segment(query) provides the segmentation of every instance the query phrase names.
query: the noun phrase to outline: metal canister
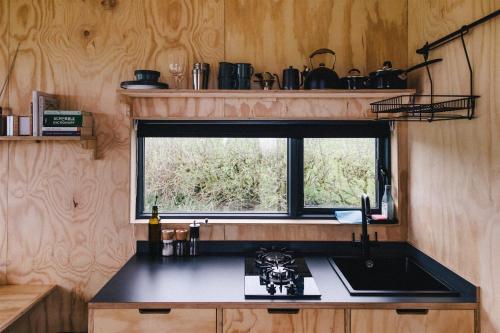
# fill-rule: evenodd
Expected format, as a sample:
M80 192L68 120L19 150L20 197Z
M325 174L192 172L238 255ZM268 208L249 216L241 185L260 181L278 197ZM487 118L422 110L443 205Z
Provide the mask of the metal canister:
M208 89L208 85L210 72L210 65L207 63L195 63L193 67L192 74L192 86L194 90Z

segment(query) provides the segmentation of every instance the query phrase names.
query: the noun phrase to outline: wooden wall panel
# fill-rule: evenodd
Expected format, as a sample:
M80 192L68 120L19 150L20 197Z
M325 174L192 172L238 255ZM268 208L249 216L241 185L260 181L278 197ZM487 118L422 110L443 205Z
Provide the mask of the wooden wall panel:
M92 162L77 145L46 143L12 143L9 156L9 229L7 279L9 283L55 283L61 286L61 330L84 330L86 326L86 303L124 263L134 251L134 229L129 223L129 122L115 92L121 81L132 78L133 70L139 67L157 68L166 74L168 50L173 49L194 60L200 58L210 63L222 57L222 31L223 3L219 1L148 1L118 2L115 8L105 8L100 1L22 1L11 1L10 16L16 18L11 27L11 44L22 41L21 48L11 87L11 104L15 112L24 113L29 107L31 89L40 89L64 96L64 105L70 108L79 108L96 113L96 129L98 140L98 160Z
M282 70L290 65L301 69L304 64L308 64L308 57L315 49L328 47L337 53L336 70L343 77L350 68L355 67L365 73L380 68L384 60L392 60L394 66L406 67L407 61L407 14L406 1L396 0L371 1L357 0L288 0L272 1L250 0L226 0L226 18L225 31L226 47L225 56L227 61L238 62L249 62L255 65L256 71L268 71L277 73L281 76ZM326 64L331 64L331 60L321 56L320 60L327 60ZM315 59L317 67L318 59Z
M500 35L500 22L498 18L473 29L465 38L470 54L474 71L475 94L481 95L477 105L477 118L471 121L461 121L414 124L408 125L409 163L409 219L409 240L419 248L474 283L481 287L481 332L500 332L500 326L500 256L500 154L500 96L499 55ZM409 0L409 49L410 61L419 59L414 51L426 41L431 41L491 12L500 9L500 2L496 0L481 0L433 1ZM447 93L468 93L468 79L464 57L459 40L431 53L431 57L443 57L445 61L432 69L436 92ZM424 90L430 89L422 72L413 79Z
M8 170L5 166L7 165L7 160L8 144L0 144L0 184L3 184L0 187L0 284L4 284L6 279L7 242L7 220L6 216L7 212L7 176ZM8 72L8 44L9 40L8 35L9 20L8 1L0 1L0 84L2 84ZM8 106L8 88L0 100L0 106L4 107Z
M215 86L217 62L223 59L254 62L258 69L280 71L288 65L301 66L306 55L316 48L328 46L339 52L338 67L342 76L350 65L372 71L386 58L392 59L397 66L406 66L406 24L406 2L397 0L361 1L290 1L156 0L116 1L116 7L107 7L105 1L47 0L0 0L0 80L5 69L6 56L13 53L19 41L21 48L8 93L10 106L16 114L28 114L31 90L38 89L63 95L63 107L79 108L96 113L97 160L92 162L77 144L35 143L0 143L0 162L9 169L0 168L0 283L2 283L2 262L7 264L6 281L10 283L53 283L62 286L51 306L58 308L60 329L81 331L86 329L86 303L123 264L134 251L136 237L141 237L129 223L130 122L116 92L119 82L132 78L134 69L144 67L161 70L163 81L172 83L166 67L176 55L186 56L189 69L194 61L208 61L213 67L211 87ZM227 232L218 227L207 237L219 239L228 235L233 239L253 238L262 239L261 232L252 227L247 231L232 228ZM400 240L401 234L397 233L393 237ZM5 227L8 235L8 244L5 239ZM233 235L242 231L245 236Z
M229 240L255 240L264 241L273 240L296 241L300 240L321 241L346 241L351 240L351 236L354 231L357 240L361 231L361 225L317 224L302 224L298 225L286 224L270 224L268 225L247 223L249 224L226 224L224 230L224 239ZM370 236L373 240L375 237L374 233L378 232L378 240L404 241L406 228L402 228L398 225L384 226L383 225L377 226L370 226Z

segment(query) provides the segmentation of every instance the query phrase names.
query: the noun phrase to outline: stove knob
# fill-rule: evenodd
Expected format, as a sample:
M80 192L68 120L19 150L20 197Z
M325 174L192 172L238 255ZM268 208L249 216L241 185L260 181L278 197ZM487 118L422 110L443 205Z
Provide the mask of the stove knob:
M295 295L297 293L297 289L295 284L294 283L290 283L287 287L287 294L290 295Z
M275 285L271 283L272 284L269 284L266 288L270 295L274 295L276 293L276 289Z

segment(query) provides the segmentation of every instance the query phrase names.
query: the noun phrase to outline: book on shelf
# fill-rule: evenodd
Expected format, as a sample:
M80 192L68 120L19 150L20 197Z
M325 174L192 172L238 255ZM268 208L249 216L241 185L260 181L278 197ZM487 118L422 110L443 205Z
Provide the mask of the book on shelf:
M92 116L92 113L90 112L79 110L65 110L49 109L51 110L46 110L44 111L44 115L58 115L77 116Z
M19 117L14 115L10 115L8 116L7 117L7 122L6 135L9 136L18 136L19 134Z
M46 110L55 109L59 109L59 101L56 95L51 94L40 91L35 90L32 94L32 131L33 136L42 136L43 117Z
M93 131L92 127L42 127L42 135L45 136L91 136L93 135Z
M93 127L93 117L89 115L61 115L47 114L47 110L43 117L43 126L46 127Z

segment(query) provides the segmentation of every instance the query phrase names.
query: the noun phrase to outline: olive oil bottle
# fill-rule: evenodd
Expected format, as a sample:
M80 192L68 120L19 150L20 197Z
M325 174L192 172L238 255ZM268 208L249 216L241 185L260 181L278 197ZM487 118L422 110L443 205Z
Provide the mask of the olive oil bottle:
M158 196L155 197L155 203L152 208L152 214L148 224L148 231L149 251L152 256L159 256L161 248L161 230L160 219L158 213L158 209L157 202Z

